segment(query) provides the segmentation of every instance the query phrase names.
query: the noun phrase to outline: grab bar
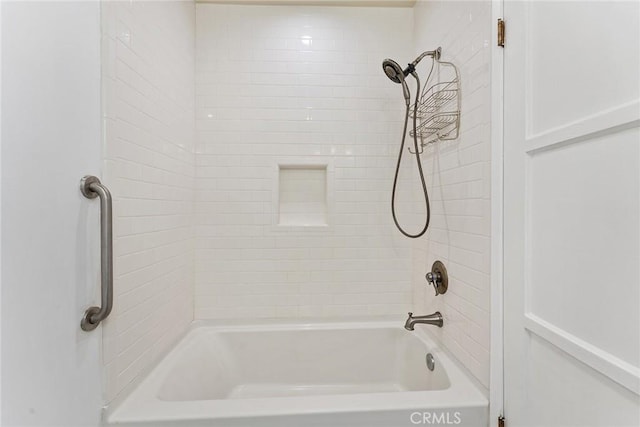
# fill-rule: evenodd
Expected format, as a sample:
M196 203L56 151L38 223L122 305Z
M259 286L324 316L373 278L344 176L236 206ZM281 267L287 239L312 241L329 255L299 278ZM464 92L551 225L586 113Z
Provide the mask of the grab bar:
M111 312L113 304L113 251L112 228L112 198L110 192L100 181L96 176L86 176L81 179L80 189L82 193L86 198L93 199L99 196L100 202L101 264L101 307L94 306L87 309L81 322L81 328L85 331L90 331L95 329L101 321L107 318Z

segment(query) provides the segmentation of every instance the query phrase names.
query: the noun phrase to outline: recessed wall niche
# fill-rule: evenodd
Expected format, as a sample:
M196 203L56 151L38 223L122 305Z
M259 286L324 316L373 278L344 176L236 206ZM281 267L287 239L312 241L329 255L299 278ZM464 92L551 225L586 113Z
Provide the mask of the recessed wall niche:
M317 226L328 226L328 217L327 164L311 164L309 165L278 165L278 216L277 225L282 226L296 226L300 227Z

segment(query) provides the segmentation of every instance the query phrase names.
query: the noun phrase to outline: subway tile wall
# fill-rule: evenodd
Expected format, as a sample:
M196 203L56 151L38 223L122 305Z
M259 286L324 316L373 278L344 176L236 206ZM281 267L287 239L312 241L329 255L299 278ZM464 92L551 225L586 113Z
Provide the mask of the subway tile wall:
M164 355L193 319L193 246L192 223L194 196L194 164L195 121L194 117L195 5L191 2L116 2L104 1L102 5L103 47L103 99L105 139L103 176L114 197L114 285L115 301L112 315L103 325L103 347L106 382L106 401L110 402L123 391L136 382L154 362Z
M404 315L411 303L411 244L395 230L390 213L390 195L404 107L401 88L387 79L380 66L385 56L407 62L412 52L412 8L265 6L197 4L196 114L197 128L196 159L196 196L195 315L197 319L385 315ZM277 227L278 165L327 166L327 227ZM410 199L400 203L410 221ZM403 179L411 178L409 172L403 172Z
M104 324L104 356L108 402L135 383L156 360L163 355L194 317L199 318L309 317L363 315L402 315L411 308L419 314L441 309L447 320L447 328L431 332L487 387L489 370L489 255L490 225L489 56L490 4L486 2L418 2L415 8L363 8L225 5L138 1L130 2L103 2L104 54L105 169L103 175L115 198L116 303L112 317ZM389 56L403 65L421 51L442 45L445 56L461 67L463 87L462 133L459 140L431 146L423 156L432 202L432 226L426 236L413 242L401 236L392 223L389 203L404 109L401 87L389 81L381 70L381 60ZM279 165L294 171L326 169L326 227L279 226ZM419 230L424 212L413 159L406 157L402 165L398 209L400 222L410 231ZM425 285L424 275L435 258L446 262L452 281L447 295L435 299Z
M487 389L489 385L490 318L490 199L491 174L490 109L490 75L491 3L487 1L418 1L414 9L415 18L414 35L416 53L442 46L444 60L453 62L460 68L462 87L461 133L458 140L442 142L428 148L423 156L431 198L433 216L429 234L413 243L413 311L422 314L440 310L445 318L445 328L431 330L438 338ZM436 259L443 260L448 270L450 280L447 294L435 298L433 289L427 288L424 276Z

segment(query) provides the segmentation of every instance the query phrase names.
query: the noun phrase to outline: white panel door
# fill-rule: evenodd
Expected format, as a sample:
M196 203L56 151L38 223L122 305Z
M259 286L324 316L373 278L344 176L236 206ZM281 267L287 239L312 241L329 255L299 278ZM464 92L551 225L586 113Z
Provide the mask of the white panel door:
M101 328L89 333L80 330L80 321L86 308L99 302L99 216L97 200L84 199L79 190L80 179L86 174L99 174L101 165L100 96L100 2L2 2L2 34L2 148L1 158L2 212L2 293L1 426L99 426L101 410Z
M507 426L640 426L640 131L640 3L636 1L616 2L594 2L506 1L504 7L507 35L504 53L505 98L504 131L504 235L505 413Z

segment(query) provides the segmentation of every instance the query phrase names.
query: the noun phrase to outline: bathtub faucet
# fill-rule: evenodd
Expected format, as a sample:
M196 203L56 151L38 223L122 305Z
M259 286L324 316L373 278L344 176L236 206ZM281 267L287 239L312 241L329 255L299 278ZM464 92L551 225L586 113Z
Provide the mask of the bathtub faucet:
M443 327L443 318L440 312L436 311L435 313L429 315L419 316L414 317L412 312L408 312L408 317L404 326L406 330L410 331L414 331L414 325L419 323L422 324L427 324L434 325L439 327Z

